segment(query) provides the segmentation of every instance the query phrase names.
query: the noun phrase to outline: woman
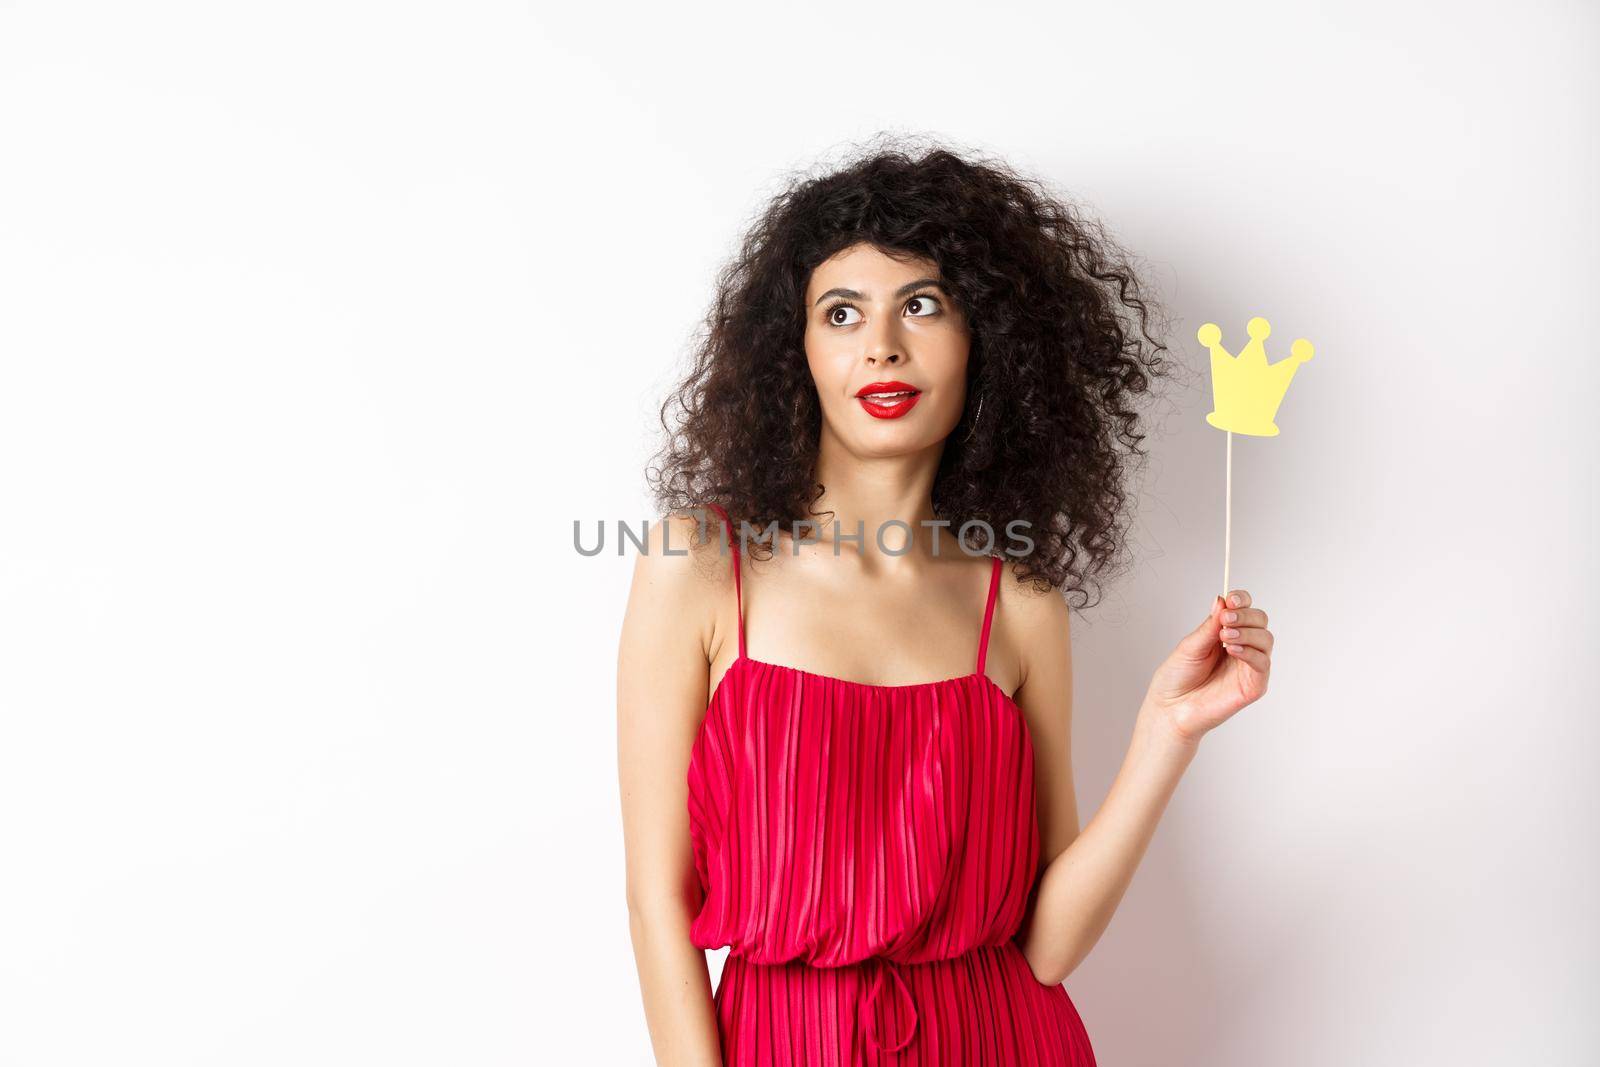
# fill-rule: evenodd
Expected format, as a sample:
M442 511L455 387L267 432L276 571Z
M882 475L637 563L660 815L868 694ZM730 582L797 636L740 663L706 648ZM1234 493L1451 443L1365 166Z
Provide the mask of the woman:
M1123 479L1143 437L1130 403L1164 367L1136 278L1102 232L1002 165L937 149L917 157L891 149L796 185L773 202L722 277L704 343L682 388L652 484L667 516L638 558L619 653L619 749L631 931L654 1051L660 1064L1094 1064L1089 1036L1063 984L1107 927L1176 785L1206 733L1265 692L1272 641L1265 614L1242 589L1220 598L1155 672L1136 717L1125 762L1102 806L1081 832L1072 784L1070 632L1064 592L1080 593L1119 556L1127 513ZM714 993L703 950L730 948Z

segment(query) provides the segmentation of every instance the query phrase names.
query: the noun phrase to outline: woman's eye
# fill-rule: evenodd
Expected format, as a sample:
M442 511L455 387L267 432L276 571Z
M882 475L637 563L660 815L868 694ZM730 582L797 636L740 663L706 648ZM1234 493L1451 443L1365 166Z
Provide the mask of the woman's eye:
M905 306L913 317L927 317L940 311L942 306L940 299L930 294L920 294L909 299ZM831 324L840 326L853 324L860 319L860 312L851 305L841 302L830 307L827 312L827 319ZM858 318L852 319L845 317L849 314L855 314Z
M841 320L840 316L844 313L849 312L859 314L856 309L846 304L836 304L831 307L828 312L828 321L835 325L847 325L852 324L854 320L845 319Z

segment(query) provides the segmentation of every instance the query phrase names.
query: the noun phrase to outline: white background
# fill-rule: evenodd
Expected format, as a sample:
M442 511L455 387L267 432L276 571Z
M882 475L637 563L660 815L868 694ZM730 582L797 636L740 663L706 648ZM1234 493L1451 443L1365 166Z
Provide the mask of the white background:
M1109 932L1068 983L1104 1065L1588 1064L1598 1057L1595 530L1597 10L1588 3L1488 3L700 6L324 3L0 4L0 1062L12 1065L648 1063L650 1053L628 936L615 765L614 653L632 558L578 556L571 524L650 517L643 476L655 416L734 239L786 175L881 130L928 134L1002 157L1087 205L1140 257L1173 316L1173 351L1197 370L1153 429L1130 573L1076 625L1078 803L1087 820L1110 784L1150 669L1203 614L1221 579L1223 459L1193 329L1210 318L1236 343L1253 313L1317 346L1280 413L1280 439L1236 439L1232 578L1268 609L1278 642L1270 694L1205 742Z

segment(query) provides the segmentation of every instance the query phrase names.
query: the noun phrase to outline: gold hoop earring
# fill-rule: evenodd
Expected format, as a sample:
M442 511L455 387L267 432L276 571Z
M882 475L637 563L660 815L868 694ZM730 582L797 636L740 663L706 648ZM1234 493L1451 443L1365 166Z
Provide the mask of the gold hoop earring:
M969 432L963 440L966 441L971 439L976 430L978 422L981 417L981 413L983 398L981 395Z

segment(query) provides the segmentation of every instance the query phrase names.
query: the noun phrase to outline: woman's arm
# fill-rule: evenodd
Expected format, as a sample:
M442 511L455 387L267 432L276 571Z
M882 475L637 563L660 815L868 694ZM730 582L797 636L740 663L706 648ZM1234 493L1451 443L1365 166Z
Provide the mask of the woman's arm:
M1137 717L1129 750L1105 800L1087 826L1044 866L1033 906L1018 940L1036 978L1044 984L1059 984L1077 967L1101 937L1125 893L1177 785L1195 755L1202 735L1264 692L1272 639L1264 613L1249 607L1249 595L1239 589L1226 608L1218 597L1207 619L1183 639L1153 679ZM1023 655L1029 667L1017 700L1033 719L1047 725L1071 722L1070 642L1066 639L1067 611L1057 595ZM1070 782L1070 750L1058 744L1048 747L1046 774ZM1241 653L1225 650L1218 633L1224 625L1241 627L1241 636L1226 638L1245 647ZM1218 618L1225 610L1236 610L1241 619L1229 623ZM1064 772L1058 765L1066 751Z
M693 517L674 516L651 527L647 552L637 556L618 655L618 760L626 857L626 895L632 942L656 1062L673 1067L715 1067L722 1062L705 953L689 941L689 924L700 903L700 890L694 868L687 809L687 769L691 748L708 700L708 649L716 647L716 582L708 580L701 553L667 555L667 543L675 554L689 551Z

